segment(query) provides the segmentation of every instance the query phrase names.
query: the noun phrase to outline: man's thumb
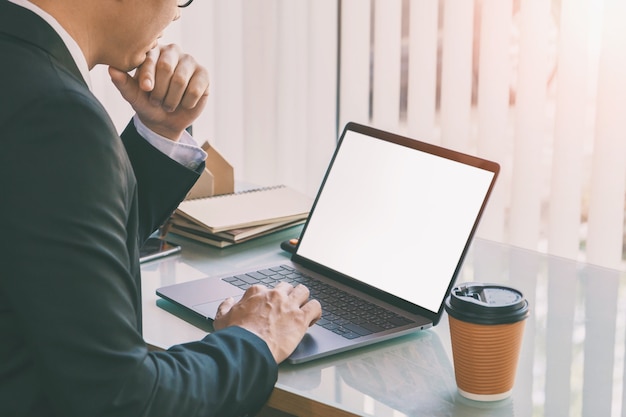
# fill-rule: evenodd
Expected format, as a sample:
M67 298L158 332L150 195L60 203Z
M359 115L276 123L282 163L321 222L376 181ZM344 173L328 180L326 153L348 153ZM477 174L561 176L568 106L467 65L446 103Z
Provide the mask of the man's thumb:
M109 66L108 71L112 81L115 86L120 92L125 100L132 104L135 100L139 89L137 84L135 80L128 74L113 67Z

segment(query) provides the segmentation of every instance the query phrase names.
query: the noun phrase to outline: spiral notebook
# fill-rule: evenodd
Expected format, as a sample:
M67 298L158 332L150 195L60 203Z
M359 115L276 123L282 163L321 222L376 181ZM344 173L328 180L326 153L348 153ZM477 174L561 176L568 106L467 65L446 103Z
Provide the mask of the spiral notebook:
M176 211L177 214L203 227L210 233L217 233L229 230L244 228L272 223L283 223L306 219L313 203L313 199L298 191L286 185L279 185L271 187L262 188L230 194L186 200L180 203Z

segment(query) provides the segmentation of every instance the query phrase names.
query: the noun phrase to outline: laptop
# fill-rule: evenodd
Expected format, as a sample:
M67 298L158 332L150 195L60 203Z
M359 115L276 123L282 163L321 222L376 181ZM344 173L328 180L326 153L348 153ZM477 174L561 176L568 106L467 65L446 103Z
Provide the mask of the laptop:
M219 304L227 297L240 297L247 287L256 283L272 286L281 281L308 285L312 297L321 301L323 312L322 319L311 327L287 362L301 363L436 326L443 313L444 300L453 286L499 172L497 163L371 127L350 122L345 126L291 258L281 265L264 265L244 271L235 271L227 276L211 277L159 288L156 295L209 320L214 319Z

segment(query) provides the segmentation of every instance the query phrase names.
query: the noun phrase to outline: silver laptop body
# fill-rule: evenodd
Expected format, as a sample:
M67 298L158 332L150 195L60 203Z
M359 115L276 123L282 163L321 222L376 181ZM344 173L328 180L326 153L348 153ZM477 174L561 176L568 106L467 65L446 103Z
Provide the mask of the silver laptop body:
M349 122L344 129L291 259L283 266L261 265L253 271L234 271L226 277L211 277L159 288L156 294L207 319L213 319L218 306L227 296L241 297L246 285L232 285L235 275L244 279L255 270L271 273L272 268L286 276L291 275L282 269L291 269L319 281L324 293L348 294L366 300L368 308L359 303L347 309L357 310L367 309L376 313L360 324L332 323L325 319L312 327L289 359L290 363L300 363L432 327L438 323L443 312L443 302L454 284L500 169L497 163L359 124ZM385 328L377 323L382 315L394 317L394 328ZM322 302L325 317L338 316L329 307ZM380 313L382 307L390 313ZM329 292L327 285L335 288Z

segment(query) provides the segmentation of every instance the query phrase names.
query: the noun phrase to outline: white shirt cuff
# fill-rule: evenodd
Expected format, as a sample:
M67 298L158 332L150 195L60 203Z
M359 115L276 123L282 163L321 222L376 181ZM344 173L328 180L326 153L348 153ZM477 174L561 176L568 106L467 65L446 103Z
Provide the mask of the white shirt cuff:
M190 169L194 170L206 159L207 155L205 151L199 147L194 138L185 130L179 141L176 142L168 139L154 132L145 126L135 113L133 120L137 132L153 146L163 153L182 165Z

